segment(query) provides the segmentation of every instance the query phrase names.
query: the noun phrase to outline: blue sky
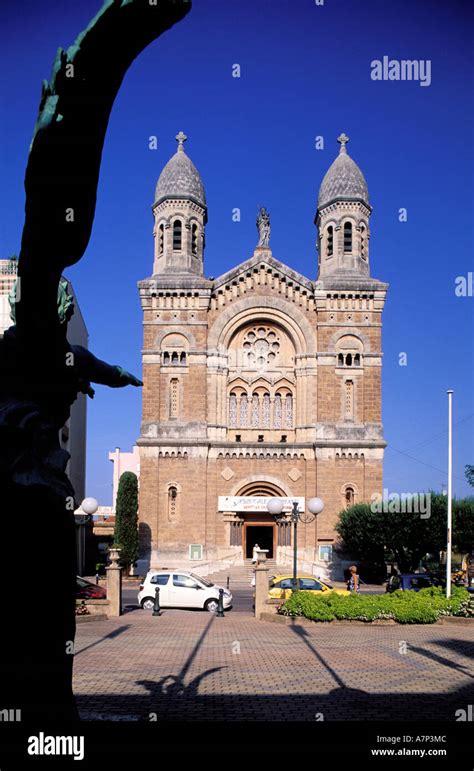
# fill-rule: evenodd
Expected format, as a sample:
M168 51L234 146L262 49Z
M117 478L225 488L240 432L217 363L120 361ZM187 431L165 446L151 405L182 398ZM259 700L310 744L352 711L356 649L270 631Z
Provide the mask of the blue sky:
M69 270L90 335L91 351L138 374L141 370L142 321L136 282L151 274L153 251L151 204L159 172L176 148L175 135L181 128L189 137L186 148L204 179L209 207L205 262L205 274L216 276L249 257L256 243L255 208L263 204L271 211L273 255L313 279L316 275L315 227L313 223L319 184L339 149L335 138L344 130L351 138L347 149L366 174L372 206L371 270L374 276L391 284L384 316L383 420L386 438L385 485L390 491L409 492L440 488L446 481L447 388L454 388L454 492L461 496L473 490L464 481L463 465L474 462L473 297L456 297L455 280L473 270L473 82L472 10L470 2L422 0L328 0L320 7L312 0L195 0L190 15L145 50L128 72L113 110L104 150L96 217L91 241L82 261ZM0 125L1 203L0 232L1 256L19 251L24 205L23 179L43 78L49 78L57 46L67 47L101 6L100 0L45 0L40 2L2 0L1 15L4 32L0 58L5 76L0 86L3 107ZM98 386L95 399L89 402L87 492L105 506L111 502L112 465L106 455L116 446L129 451L139 434L141 399L139 389L109 390ZM374 81L370 79L370 61L383 58L431 60L431 86L423 87L418 82ZM232 222L232 208L241 207L241 223ZM325 150L315 150L315 136L324 136ZM398 222L399 208L407 207L408 222ZM158 136L158 150L148 149L151 135ZM241 78L232 78L232 64L241 66ZM399 366L399 352L407 352L407 367Z

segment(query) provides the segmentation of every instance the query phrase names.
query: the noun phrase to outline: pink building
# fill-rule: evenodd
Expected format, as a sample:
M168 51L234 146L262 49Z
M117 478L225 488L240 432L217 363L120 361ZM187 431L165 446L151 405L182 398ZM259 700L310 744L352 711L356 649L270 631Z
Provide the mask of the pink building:
M140 473L139 447L135 445L132 450L132 452L122 452L118 446L113 452L109 452L109 460L111 460L114 465L113 474L113 490L112 509L115 513L116 500L120 476L125 472L128 471L135 473L139 479Z

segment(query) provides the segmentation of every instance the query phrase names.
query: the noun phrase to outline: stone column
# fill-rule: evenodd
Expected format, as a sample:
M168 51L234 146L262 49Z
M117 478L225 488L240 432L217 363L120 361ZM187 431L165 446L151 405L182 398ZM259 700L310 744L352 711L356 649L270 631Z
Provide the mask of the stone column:
M122 569L118 563L120 549L116 548L110 548L109 553L111 561L111 565L106 568L107 582L108 617L119 617L122 613Z
M255 570L255 616L258 620L262 613L266 611L266 602L268 598L268 574L269 570L266 564L266 557L268 550L259 549L257 552L257 564Z

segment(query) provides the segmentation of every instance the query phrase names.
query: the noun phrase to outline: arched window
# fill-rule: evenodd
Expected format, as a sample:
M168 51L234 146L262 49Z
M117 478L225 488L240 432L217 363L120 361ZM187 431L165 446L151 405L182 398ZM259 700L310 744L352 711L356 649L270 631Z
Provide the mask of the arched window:
M349 221L344 224L344 252L352 252L352 225Z
M159 230L159 254L162 255L164 251L164 225L160 223Z
M243 393L240 400L240 426L245 428L248 424L248 405L247 394Z
M358 338L352 335L345 335L336 342L337 367L349 367L347 368L361 367L363 358L363 344Z
M252 398L251 419L251 424L254 429L260 426L260 407L258 394L253 394Z
M327 256L329 257L333 255L333 244L334 230L332 225L330 225L327 230Z
M266 393L263 395L262 406L262 428L270 428L270 394Z
M234 429L237 425L237 397L235 393L231 393L229 397L229 426Z
M285 428L292 428L293 422L293 399L291 394L287 394L285 401Z
M191 232L191 245L192 253L193 255L197 255L198 247L198 242L197 238L198 232L198 228L197 224L193 223L192 225Z
M364 225L361 225L360 232L361 253L361 257L365 260L367 259L366 252L366 230Z
M172 378L170 381L170 401L169 410L170 418L177 418L179 414L179 383L178 378Z
M165 365L169 365L170 361L170 356L169 352L164 352L163 355L163 364Z
M282 428L282 399L281 394L277 393L275 397L274 406L274 428Z
M179 362L179 357L178 352L174 351L173 351L171 355L171 363L174 364L178 364Z
M344 494L345 503L346 509L347 509L354 505L355 501L355 492L353 487L351 486L346 486Z
M180 220L175 220L173 226L173 250L181 250L182 246L182 224Z
M177 514L178 494L178 490L176 486L173 485L168 488L168 517L170 521L174 520L176 518Z
M181 365L185 365L186 363L186 354L184 351L180 353L180 363Z

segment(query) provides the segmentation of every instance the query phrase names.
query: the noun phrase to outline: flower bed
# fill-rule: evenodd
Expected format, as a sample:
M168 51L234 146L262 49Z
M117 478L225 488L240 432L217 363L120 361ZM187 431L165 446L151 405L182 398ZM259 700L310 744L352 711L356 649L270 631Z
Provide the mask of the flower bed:
M400 590L382 595L369 595L353 594L346 596L331 593L325 594L317 594L307 591L295 592L278 610L279 614L286 616L302 616L311 620L327 622L335 620L354 620L370 622L380 619L392 619L399 623L434 623L442 616L454 616L474 618L474 597L463 588L452 587L452 596L447 600L441 587L431 587L417 592Z

